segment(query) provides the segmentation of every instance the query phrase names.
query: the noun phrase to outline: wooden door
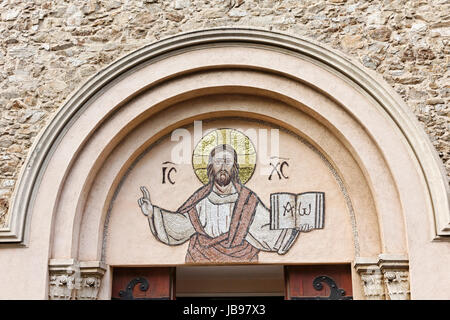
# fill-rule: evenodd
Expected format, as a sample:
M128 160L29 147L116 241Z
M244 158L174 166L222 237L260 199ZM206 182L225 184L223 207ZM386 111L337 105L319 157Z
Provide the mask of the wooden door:
M317 265L313 266L285 266L285 287L286 291L285 295L285 299L289 300L310 299L352 299L352 292L351 269L351 265Z
M174 268L170 267L150 267L146 268L113 268L112 299L129 300L135 299L140 300L171 300L175 299L175 275Z

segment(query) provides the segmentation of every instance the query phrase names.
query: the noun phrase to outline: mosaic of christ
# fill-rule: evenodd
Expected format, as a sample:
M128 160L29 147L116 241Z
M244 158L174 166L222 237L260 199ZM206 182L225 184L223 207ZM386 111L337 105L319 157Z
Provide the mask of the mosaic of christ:
M238 130L230 129L218 129L204 136L194 150L192 161L195 173L204 186L195 191L176 211L166 210L152 204L149 190L145 187L140 187L143 195L138 201L142 213L147 217L152 234L160 241L170 246L179 245L189 241L185 262L190 263L257 262L260 250L282 254L286 253L294 243L301 229L295 228L271 229L271 212L261 201L256 194L245 185L254 172L256 160L256 151L250 139Z

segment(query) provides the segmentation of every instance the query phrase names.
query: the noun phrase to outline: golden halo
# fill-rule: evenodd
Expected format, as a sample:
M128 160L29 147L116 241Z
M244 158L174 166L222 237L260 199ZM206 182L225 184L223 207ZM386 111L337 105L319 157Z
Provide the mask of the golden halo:
M196 175L203 184L207 184L209 180L207 174L207 167L211 151L218 145L223 144L227 144L233 147L236 150L239 167L239 175L240 181L244 184L250 179L254 171L256 163L256 150L251 140L244 134L236 129L226 128L221 128L204 135L195 148L193 153L192 162L193 168Z

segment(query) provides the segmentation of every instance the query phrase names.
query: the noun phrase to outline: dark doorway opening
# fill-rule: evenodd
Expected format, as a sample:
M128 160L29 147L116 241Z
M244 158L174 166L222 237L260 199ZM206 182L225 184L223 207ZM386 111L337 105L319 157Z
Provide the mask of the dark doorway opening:
M238 299L257 299L280 300L284 299L285 292L284 271L282 265L231 265L227 266L184 266L176 268L176 295L177 299L211 299L215 300Z

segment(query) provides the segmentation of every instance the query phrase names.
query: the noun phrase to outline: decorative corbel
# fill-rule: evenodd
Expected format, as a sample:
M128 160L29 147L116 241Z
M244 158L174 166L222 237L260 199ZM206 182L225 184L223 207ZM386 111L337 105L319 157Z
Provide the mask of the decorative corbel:
M70 300L74 299L83 300L97 300L99 289L101 284L101 280L106 270L106 266L103 262L97 261L85 261L79 262L74 259L51 259L49 262L49 300Z
M361 278L363 285L365 297L369 300L382 300L386 299L395 300L410 300L409 277L409 262L407 257L401 255L381 254L376 258L364 258L358 257L355 262L354 266Z
M69 300L74 298L75 292L77 286L80 272L78 263L73 259L51 259L49 262L49 291L48 296L50 300Z
M357 258L354 266L358 274L360 275L363 286L365 296L367 300L385 300L385 288L383 280L383 275L380 268L378 264L378 259L374 258Z
M103 262L99 261L86 261L84 262L80 262L80 285L76 292L76 299L81 300L96 300L98 297L98 293L101 285L101 281L106 270L106 266Z
M405 256L382 254L379 257L379 261L378 263L382 272L384 276L384 281L387 289L387 293L390 300L410 300L409 272L409 261Z

